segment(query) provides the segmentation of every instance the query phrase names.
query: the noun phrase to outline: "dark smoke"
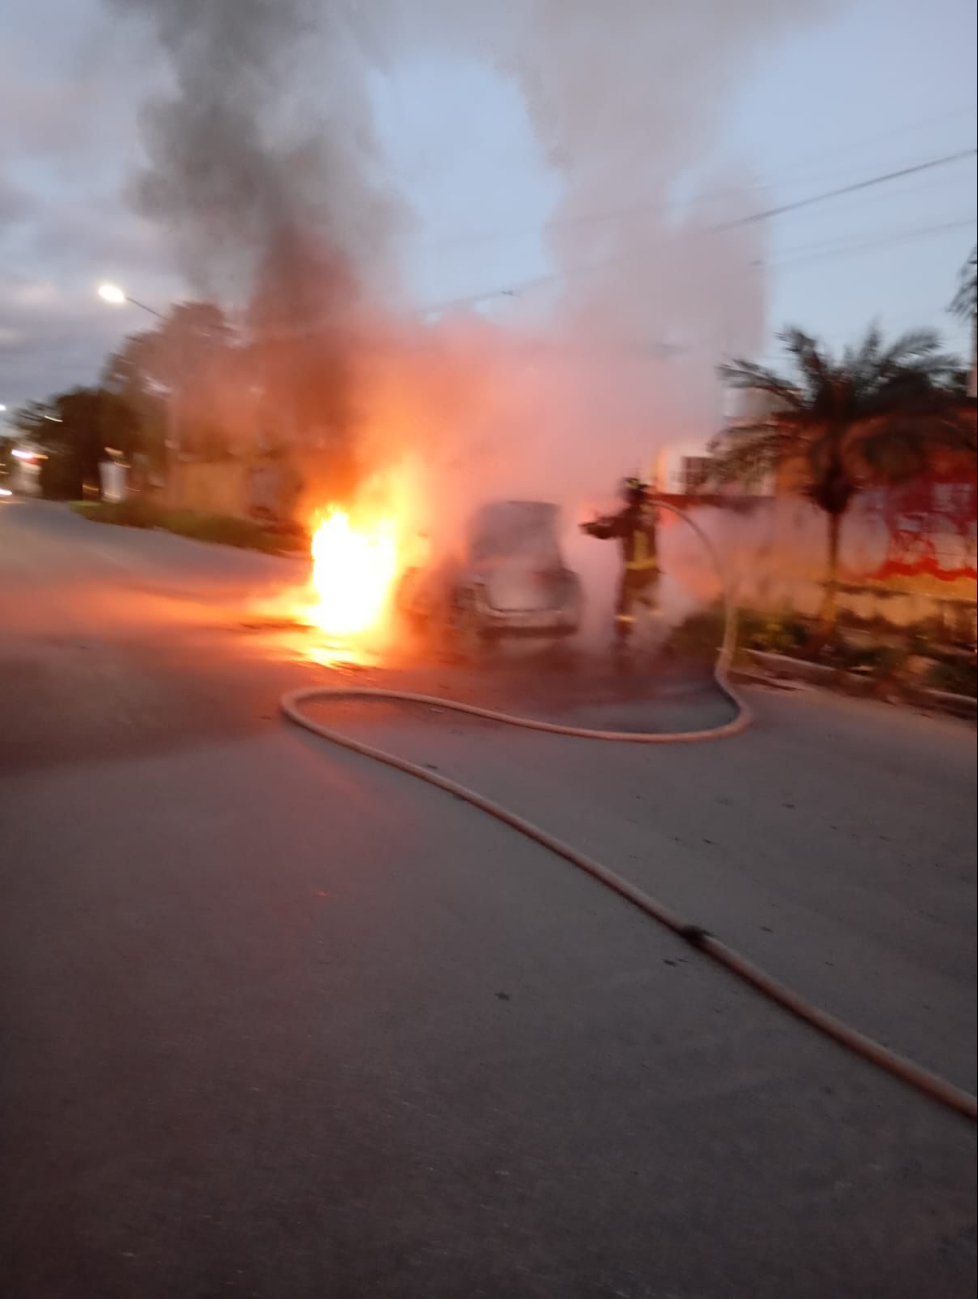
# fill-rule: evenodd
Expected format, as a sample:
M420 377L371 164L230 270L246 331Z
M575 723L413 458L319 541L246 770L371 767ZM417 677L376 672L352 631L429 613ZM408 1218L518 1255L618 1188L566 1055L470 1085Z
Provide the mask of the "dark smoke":
M433 52L484 61L519 84L547 163L559 174L564 190L550 237L554 262L565 278L544 297L548 351L528 386L503 393L498 416L520 449L523 483L561 464L568 495L609 470L611 457L630 471L645 464L658 445L708 436L720 406L714 366L722 353L754 349L764 332L763 231L748 226L719 237L705 231L703 193L696 195L698 216L683 215L677 197L708 157L735 90L783 33L823 13L832 0L500 0L492 4L446 0L108 0L150 26L169 66L170 89L143 110L148 163L135 188L140 209L170 230L176 257L195 290L239 307L255 333L261 380L282 437L327 440L356 426L366 395L358 390L358 353L385 314L391 318L401 297L393 252L404 213L390 191L372 126L368 76ZM726 176L727 196L708 210L713 223L744 213L750 202ZM663 341L680 345L668 366L654 358ZM700 191L711 188L709 172L699 177Z
M270 440L343 443L349 440L352 405L352 343L372 288L392 278L388 245L398 208L384 192L363 78L364 56L353 9L301 0L109 0L115 8L150 25L167 62L169 89L143 107L142 122L147 164L133 185L138 209L168 230L178 266L198 294L231 305L248 324L253 341L256 385L264 390L263 433Z
M171 91L143 107L143 132L149 163L135 185L139 208L169 228L181 267L199 290L247 293L271 242L310 229L346 258L357 260L385 245L395 207L383 189L364 81L362 42L345 6L306 0L110 0L114 7L151 25L168 64Z

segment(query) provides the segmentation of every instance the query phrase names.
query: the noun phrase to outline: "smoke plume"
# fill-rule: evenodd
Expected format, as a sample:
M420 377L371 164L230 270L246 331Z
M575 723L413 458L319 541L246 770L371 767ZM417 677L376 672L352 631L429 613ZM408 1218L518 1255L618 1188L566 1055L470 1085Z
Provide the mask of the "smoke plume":
M736 91L786 34L821 16L830 0L495 0L493 5L440 0L199 0L109 0L150 27L168 66L167 89L142 109L147 165L135 184L139 208L167 226L178 263L197 292L211 294L242 309L260 339L264 382L286 435L307 440L354 433L362 466L413 450L423 455L429 491L467 508L476 495L541 493L579 506L622 474L647 469L661 446L696 446L714 431L722 406L714 369L723 353L756 349L764 327L763 225L736 222L763 204L746 168L715 172L710 157ZM481 61L518 85L544 158L561 183L561 195L549 231L554 279L517 296L504 323L457 318L423 326L407 314L395 255L410 215L387 172L370 111L369 79L433 54Z
M142 123L147 163L133 185L138 210L162 224L170 236L176 263L196 293L234 308L251 329L257 379L264 393L263 434L276 440L348 444L351 431L353 340L369 296L382 284L391 292L395 269L387 251L399 208L387 191L373 134L364 74L366 59L353 7L321 5L311 0L110 0L114 7L147 23L165 59L167 88L142 107Z

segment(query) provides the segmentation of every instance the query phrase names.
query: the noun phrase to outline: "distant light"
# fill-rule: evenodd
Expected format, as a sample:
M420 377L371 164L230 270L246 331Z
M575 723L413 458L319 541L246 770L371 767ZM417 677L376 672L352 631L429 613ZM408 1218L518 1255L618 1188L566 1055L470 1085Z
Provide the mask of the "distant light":
M39 459L38 454L34 452L20 448L15 448L11 453L13 457L27 463L32 463Z
M9 497L13 494L10 490L0 486L0 497Z
M59 417L47 414L43 414L43 419L53 422L61 423L64 421Z
M115 305L125 304L126 296L124 292L119 286L109 283L102 283L98 289L98 295L106 302Z
M7 409L6 405L2 403L0 403L0 413L5 412Z

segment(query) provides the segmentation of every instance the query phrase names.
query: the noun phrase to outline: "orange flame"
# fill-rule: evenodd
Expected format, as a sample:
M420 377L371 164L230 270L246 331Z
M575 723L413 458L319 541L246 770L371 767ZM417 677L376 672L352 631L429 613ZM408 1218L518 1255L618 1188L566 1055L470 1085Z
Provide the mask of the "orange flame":
M333 636L351 636L371 630L383 618L398 569L397 527L394 518L379 517L366 526L355 527L345 511L334 507L329 509L316 528L312 540L312 585L314 601L308 612L309 620L322 631Z

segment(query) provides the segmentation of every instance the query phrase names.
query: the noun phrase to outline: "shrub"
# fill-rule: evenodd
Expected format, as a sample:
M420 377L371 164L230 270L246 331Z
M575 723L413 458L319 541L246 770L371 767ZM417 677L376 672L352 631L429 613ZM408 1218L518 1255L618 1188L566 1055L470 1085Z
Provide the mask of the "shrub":
M978 674L974 660L969 662L963 661L941 661L933 664L928 675L928 685L932 688L950 693L959 694L974 698L978 695Z
M72 503L71 507L74 512L92 521L121 526L140 528L151 528L159 525L159 514L146 502L141 498L135 497L121 502L79 501Z
M277 554L283 550L307 550L309 541L300 530L293 533L274 532L257 521L231 516L198 513L193 511L159 509L137 496L118 503L81 501L73 503L71 508L81 516L95 522L140 528L158 527L190 539Z

